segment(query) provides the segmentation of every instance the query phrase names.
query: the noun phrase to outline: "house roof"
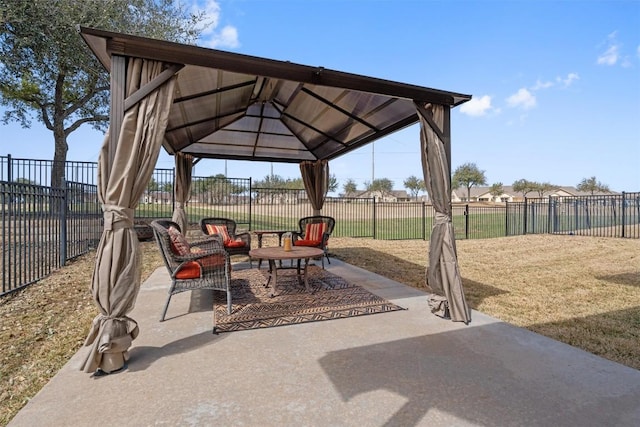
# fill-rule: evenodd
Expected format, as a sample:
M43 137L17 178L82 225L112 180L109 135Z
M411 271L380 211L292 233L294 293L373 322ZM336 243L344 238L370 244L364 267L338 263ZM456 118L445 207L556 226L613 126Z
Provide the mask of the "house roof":
M170 155L180 151L202 158L218 158L244 160L290 162L330 160L419 121L413 101L456 107L472 98L468 95L332 70L316 66L309 66L136 36L80 27L80 34L105 68L111 71L112 55L156 60L175 65L173 71L177 77L174 99L165 136L164 147Z
M543 193L542 197L547 197L555 195L561 191L573 196L610 195L618 193L613 192L597 192L593 194L590 192L578 191L575 187L569 186L558 186L549 191ZM491 187L487 186L471 186L470 196L473 198L477 198L489 195ZM518 196L522 197L522 193L514 191L512 186L505 186L502 187L504 195ZM467 198L467 187L462 186L452 191L459 197L462 198ZM538 193L534 191L527 193L527 198L534 198L539 197Z

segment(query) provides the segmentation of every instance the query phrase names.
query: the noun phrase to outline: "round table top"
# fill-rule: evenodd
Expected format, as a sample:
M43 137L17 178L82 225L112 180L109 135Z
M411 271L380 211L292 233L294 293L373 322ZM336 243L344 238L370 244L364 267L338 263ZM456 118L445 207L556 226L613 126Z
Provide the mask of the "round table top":
M250 257L254 258L278 260L295 259L302 259L319 257L323 255L324 251L320 248L301 246L293 246L291 251L284 251L284 247L275 246L271 247L268 247L252 249L249 253Z
M253 230L252 232L258 235L265 234L284 234L289 232L291 233L296 232L298 231L286 230Z

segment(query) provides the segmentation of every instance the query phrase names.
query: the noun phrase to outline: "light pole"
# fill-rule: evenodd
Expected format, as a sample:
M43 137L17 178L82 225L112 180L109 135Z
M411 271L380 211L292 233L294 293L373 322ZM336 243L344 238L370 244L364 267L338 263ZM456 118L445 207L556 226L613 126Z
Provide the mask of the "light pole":
M371 143L372 147L372 178L371 182L373 185L373 183L375 179L375 142L373 142Z

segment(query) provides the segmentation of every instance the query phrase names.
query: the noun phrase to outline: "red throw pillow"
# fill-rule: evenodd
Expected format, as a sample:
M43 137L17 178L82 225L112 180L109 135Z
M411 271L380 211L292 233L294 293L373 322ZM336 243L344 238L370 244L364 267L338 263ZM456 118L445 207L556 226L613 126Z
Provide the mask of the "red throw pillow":
M223 243L227 244L226 243L231 241L231 239L226 226L222 225L217 225L207 224L206 227L209 235L218 234L222 237Z
M313 223L307 224L305 229L304 240L321 241L327 225L323 222L321 223Z
M175 254L184 256L190 253L190 246L188 242L182 233L178 229L173 226L169 226L168 232L171 242L171 248Z

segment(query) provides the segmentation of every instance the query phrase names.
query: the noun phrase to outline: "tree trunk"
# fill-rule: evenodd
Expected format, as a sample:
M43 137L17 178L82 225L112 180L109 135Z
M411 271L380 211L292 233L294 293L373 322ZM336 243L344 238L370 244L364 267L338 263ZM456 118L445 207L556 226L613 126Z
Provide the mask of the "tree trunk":
M61 125L56 125L54 131L55 150L54 155L53 164L51 172L51 187L56 188L64 188L65 166L68 149L68 146L64 130Z
M55 146L54 159L51 171L51 188L65 188L65 166L68 147L64 131L61 126L56 126L54 130L54 136ZM62 212L67 207L62 203L54 203L50 203L50 210L52 214L57 214Z

